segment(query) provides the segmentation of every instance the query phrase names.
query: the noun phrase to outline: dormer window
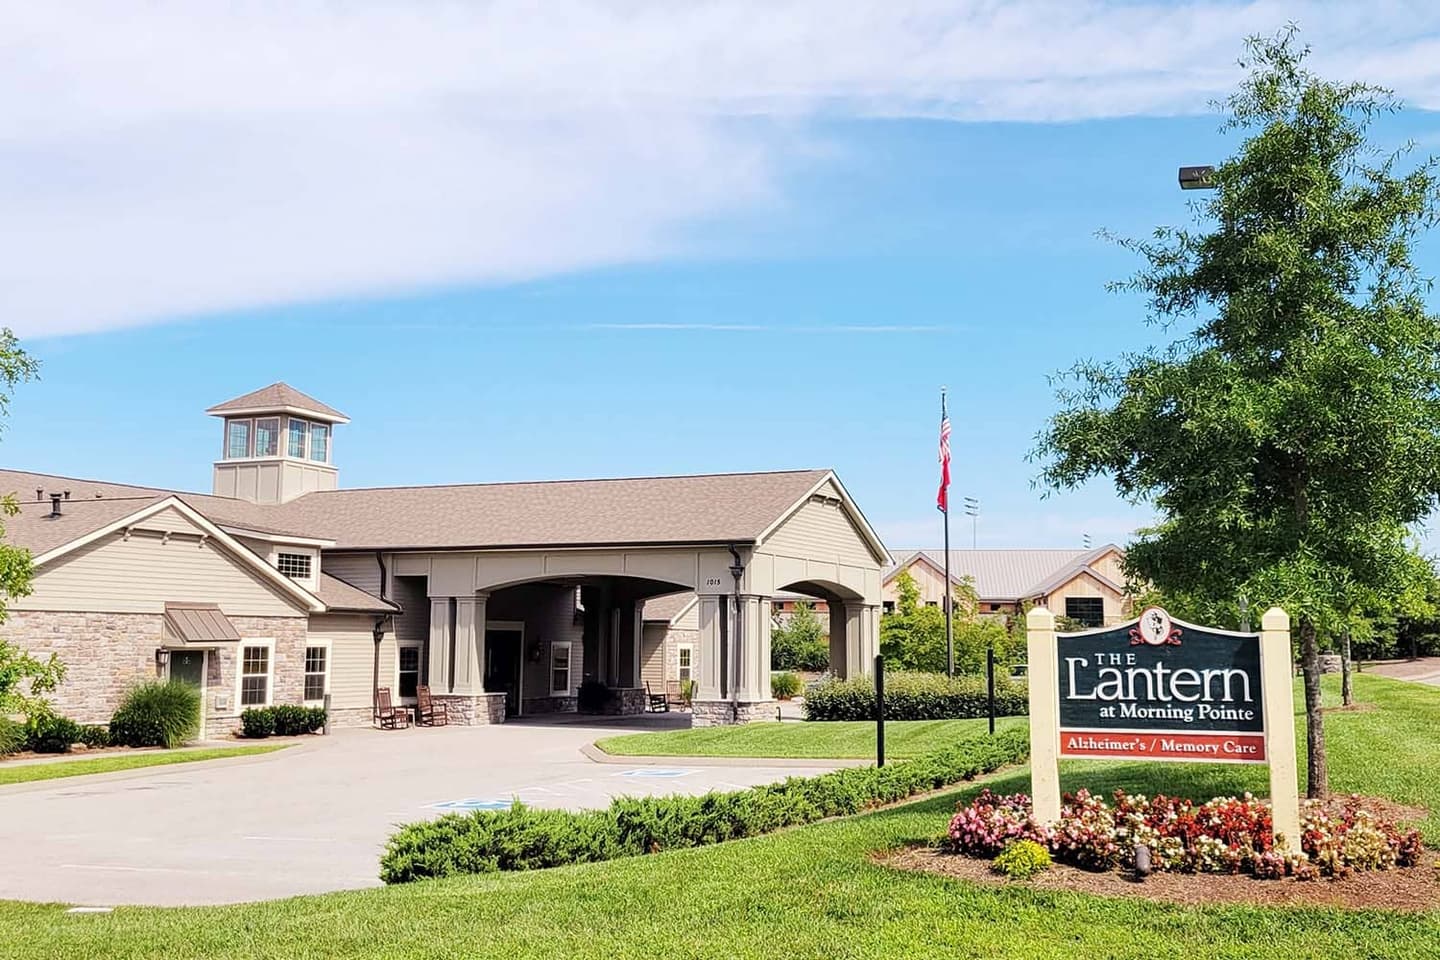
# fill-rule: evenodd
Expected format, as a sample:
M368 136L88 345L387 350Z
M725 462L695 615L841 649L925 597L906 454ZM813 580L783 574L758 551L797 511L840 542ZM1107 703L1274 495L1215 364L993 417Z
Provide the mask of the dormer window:
M289 418L287 425L287 453L290 458L304 459L306 455L306 444L309 428L308 421Z
M247 458L250 454L251 420L228 420L227 425L226 459L233 459Z
M277 554L277 561L276 565L279 572L293 579L310 579L312 570L312 558L309 554L289 553L281 553Z
M280 422L278 418L260 418L254 421L254 442L253 455L257 457L272 457L278 455L279 435L279 426Z
M328 450L329 428L328 424L312 423L310 429L310 460L318 462L328 462Z

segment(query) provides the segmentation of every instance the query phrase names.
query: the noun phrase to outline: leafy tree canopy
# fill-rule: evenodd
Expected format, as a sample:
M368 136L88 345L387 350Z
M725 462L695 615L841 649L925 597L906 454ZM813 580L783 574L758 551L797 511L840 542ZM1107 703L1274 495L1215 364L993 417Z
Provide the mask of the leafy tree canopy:
M1297 618L1306 669L1311 792L1324 791L1324 748L1319 704L1317 631L1338 631L1361 609L1423 594L1429 566L1415 554L1412 527L1435 509L1440 483L1440 325L1424 304L1428 285L1410 256L1413 240L1437 221L1437 183L1433 158L1402 168L1406 153L1380 154L1368 139L1372 120L1400 107L1390 92L1366 84L1329 82L1309 72L1292 28L1273 38L1247 41L1246 77L1225 104L1227 128L1245 136L1237 154L1216 167L1214 193L1192 206L1201 228L1160 228L1148 239L1118 241L1146 261L1142 271L1114 288L1145 298L1152 323L1191 328L1172 344L1105 363L1079 363L1062 381L1059 410L1038 440L1043 482L1051 489L1072 488L1098 475L1110 476L1123 496L1155 505L1162 519L1130 546L1126 557L1131 576L1199 604L1231 603L1242 594L1261 609L1277 602Z

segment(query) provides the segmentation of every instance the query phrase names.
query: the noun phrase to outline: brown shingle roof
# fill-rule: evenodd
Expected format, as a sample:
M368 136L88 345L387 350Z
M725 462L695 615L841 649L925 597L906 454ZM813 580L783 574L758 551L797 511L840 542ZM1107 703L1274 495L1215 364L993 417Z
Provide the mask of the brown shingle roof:
M349 418L339 411L282 382L278 382L211 407L206 412L212 415L221 415L238 412L291 410L313 415L318 419L347 424Z
M747 542L753 541L829 473L823 470L618 479L356 489L313 492L286 504L262 506L238 499L0 469L0 493L15 492L25 508L10 540L38 554L115 520L159 497L174 495L219 525L270 533L336 540L336 549L461 548ZM71 491L64 521L45 521L38 516L49 512L49 501L36 502L35 489ZM129 509L114 505L123 499Z
M463 548L742 542L753 541L827 475L828 470L646 478L357 489L314 492L274 509L276 523L335 540L337 549Z
M694 592L687 591L652 598L645 601L642 616L643 621L661 621L669 623L697 598Z
M400 610L399 606L386 600L381 599L333 575L320 572L317 595L330 611L387 614L395 613Z
M317 534L281 525L276 507L258 505L239 499L15 470L0 470L0 495L14 494L20 503L22 515L5 523L11 542L29 547L36 555L100 527L165 496L177 496L216 524L273 534L323 538L323 534ZM47 517L50 510L49 493L70 492L70 499L61 505L65 516L55 521ZM117 502L129 503L129 510L112 506ZM36 499L36 490L43 491L41 499Z

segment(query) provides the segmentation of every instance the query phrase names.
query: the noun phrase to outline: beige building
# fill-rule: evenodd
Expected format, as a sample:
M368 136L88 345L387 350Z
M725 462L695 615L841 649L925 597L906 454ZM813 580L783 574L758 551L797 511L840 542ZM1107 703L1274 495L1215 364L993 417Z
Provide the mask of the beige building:
M976 593L980 614L1004 614L1017 612L1022 605L1046 606L1053 613L1092 626L1115 625L1130 615L1123 568L1124 551L1114 543L1087 550L1053 549L978 549L950 551L950 577L956 585L969 581ZM939 550L919 550L902 553L897 563L885 571L883 608L889 611L898 599L895 580L902 570L908 570L917 584L922 605L943 606L945 591L945 553Z
M826 470L580 481L345 489L338 482L334 428L349 423L344 414L283 384L275 384L207 410L222 421L222 441L210 495L19 471L0 470L0 489L20 500L20 513L6 522L6 537L31 551L36 567L32 594L11 599L7 638L38 655L59 654L68 675L52 699L62 712L84 722L105 722L127 686L143 678L168 675L194 683L202 692L206 736L234 729L244 708L281 703L329 703L336 723L369 723L377 687L408 703L423 683L463 722L483 723L574 708L581 681L595 679L611 689L615 711L643 710L643 678L656 667L644 630L646 602L679 594L689 601L681 621L694 636L687 657L700 685L695 707L696 723L734 722L768 714L771 598L785 591L824 600L831 611L832 660L841 674L866 671L876 648L886 550L834 473Z

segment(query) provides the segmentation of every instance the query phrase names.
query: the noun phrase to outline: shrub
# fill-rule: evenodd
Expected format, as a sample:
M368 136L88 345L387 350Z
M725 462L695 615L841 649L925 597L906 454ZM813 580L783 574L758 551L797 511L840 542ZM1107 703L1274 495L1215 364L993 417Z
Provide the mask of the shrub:
M280 704L267 707L249 708L241 714L241 736L248 738L264 738L272 735L295 736L314 733L324 726L327 716L325 709L320 707L308 707L292 704Z
M953 680L942 675L920 672L896 671L885 676L886 719L902 720L959 719L985 717L988 712L986 681L983 677L958 677ZM868 675L845 680L831 678L815 685L807 692L804 707L806 719L820 721L845 720L874 720L876 712L874 680ZM1025 683L996 676L996 713L1001 716L1022 715L1028 712L1028 695Z
M1055 860L1094 870L1132 867L1137 844L1150 848L1152 869L1162 871L1249 874L1261 879L1345 876L1356 870L1381 870L1418 864L1423 847L1419 831L1404 832L1364 810L1353 796L1338 812L1322 801L1306 801L1302 814L1300 852L1283 853L1275 848L1270 806L1250 795L1214 799L1198 805L1187 799L1159 796L1152 798L1115 791L1113 805L1084 790L1064 797L1059 822L1042 827L1032 818L1030 798L1024 795L996 796L986 789L968 803L959 805L947 831L951 851L984 858L1027 841L1045 847Z
M159 746L173 749L194 737L199 729L201 701L199 691L189 684L178 680L144 682L131 688L112 717L109 726L110 739L113 744L134 747Z
M241 713L241 733L244 738L266 738L276 733L276 720L275 713L269 708L248 708Z
M107 747L111 745L109 730L106 726L97 724L85 724L80 726L79 733L79 742L92 749Z
M613 691L602 682L594 679L587 679L582 682L577 692L577 709L581 712L593 713L601 711L614 697Z
M801 688L800 678L795 674L787 671L772 673L771 680L771 688L772 698L779 700L787 700L799 695Z
M1051 858L1047 849L1035 841L1026 839L1012 842L993 860L991 868L994 872L1003 874L1011 880L1025 880L1047 869L1051 863Z
M46 710L33 713L25 723L26 748L38 753L67 753L72 745L81 739L80 725L70 719Z
M697 682L693 679L685 679L680 681L680 692L681 698L686 707L691 706L698 688Z
M1007 730L996 737L964 739L949 749L885 767L847 768L812 777L798 777L733 793L616 799L607 810L578 813L536 810L517 804L508 810L453 814L404 826L389 839L381 864L381 877L387 884L457 874L532 869L693 847L767 833L784 827L857 812L974 777L1027 757L1028 733Z
M16 753L25 748L27 738L25 725L4 716L0 716L0 757Z

